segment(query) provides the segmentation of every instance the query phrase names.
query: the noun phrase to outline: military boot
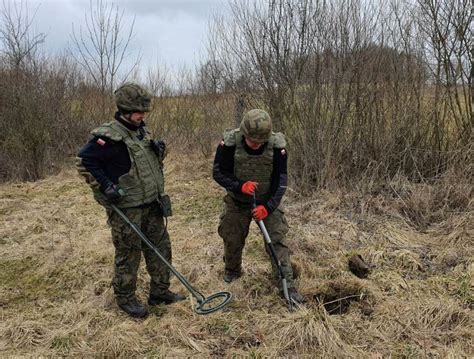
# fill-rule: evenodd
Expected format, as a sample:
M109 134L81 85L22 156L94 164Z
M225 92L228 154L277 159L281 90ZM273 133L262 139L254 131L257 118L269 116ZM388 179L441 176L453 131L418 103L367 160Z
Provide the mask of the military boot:
M225 282L230 283L239 278L242 276L242 272L238 272L227 270L225 270L224 276L223 278Z
M124 302L122 301L117 301L118 306L125 312L132 317L137 318L142 318L147 316L148 312L146 308L135 298L129 300Z
M150 295L150 296L148 300L148 304L152 306L157 305L164 303L165 304L169 304L184 300L186 297L182 295L167 290L167 291L158 295Z

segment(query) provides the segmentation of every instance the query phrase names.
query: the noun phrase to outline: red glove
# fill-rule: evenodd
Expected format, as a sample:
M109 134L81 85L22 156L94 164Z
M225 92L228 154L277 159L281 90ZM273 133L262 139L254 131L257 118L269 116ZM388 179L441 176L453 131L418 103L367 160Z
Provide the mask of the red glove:
M241 192L244 194L249 195L253 195L259 183L251 181L247 181L242 185Z
M261 205L258 205L257 207L252 210L252 214L254 218L254 219L258 221L263 220L268 216L268 212L265 206Z

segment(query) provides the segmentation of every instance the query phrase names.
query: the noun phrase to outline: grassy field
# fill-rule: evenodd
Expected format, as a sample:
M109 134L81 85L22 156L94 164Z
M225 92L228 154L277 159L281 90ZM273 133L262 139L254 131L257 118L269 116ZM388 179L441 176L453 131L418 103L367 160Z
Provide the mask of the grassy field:
M357 193L319 193L310 198L302 198L294 191L290 191L284 205L290 226L289 240L293 254L292 259L299 275L299 287L309 301L305 308L295 312L288 311L270 280L270 263L256 225L252 225L244 254L244 277L229 285L223 282L222 241L216 232L223 192L212 180L210 164L174 156L167 160L167 191L174 202L174 214L169 223L175 267L206 295L226 289L234 293L234 301L227 309L207 316L200 316L193 313L191 300L151 309L151 315L145 320L131 320L116 307L112 291L113 249L104 211L92 198L89 189L71 169L36 183L6 184L0 185L0 356L204 357L351 357L355 358L470 357L474 356L473 333L474 222L472 196L468 200L467 211L454 211L442 220L420 227L402 215L395 204L380 196L359 198ZM373 267L367 279L358 279L347 269L347 259L354 254L360 254ZM145 302L147 295L148 277L142 262L140 270L138 296ZM185 294L184 289L174 277L171 288Z

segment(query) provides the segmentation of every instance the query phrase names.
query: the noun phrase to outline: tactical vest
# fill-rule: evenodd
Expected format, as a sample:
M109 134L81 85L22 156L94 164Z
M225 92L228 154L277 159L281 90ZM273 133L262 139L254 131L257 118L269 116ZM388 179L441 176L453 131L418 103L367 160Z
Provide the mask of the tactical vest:
M147 129L143 128L143 139L136 137L141 133L138 131L131 131L117 121L111 121L95 129L91 133L95 136L101 136L109 138L114 141L122 141L126 144L129 154L131 162L131 167L129 172L119 177L118 186L124 190L126 194L115 204L120 208L127 208L134 207L149 203L158 200L160 195L164 194L164 179L162 167L156 154L150 145L151 137ZM94 191L95 198L101 203L101 194L97 187L92 186Z
M265 148L262 154L258 155L254 155L248 154L245 150L243 142L243 135L239 129L232 129L224 131L224 144L227 146L235 146L234 163L233 173L239 180L246 181L253 181L258 182L258 186L256 190L256 200L261 203L266 202L270 197L271 178L273 169L273 156L274 148L280 149L286 147L285 136L281 133L272 133L269 140L266 144ZM234 199L240 202L249 203L253 203L253 197L245 194L228 191L228 194Z

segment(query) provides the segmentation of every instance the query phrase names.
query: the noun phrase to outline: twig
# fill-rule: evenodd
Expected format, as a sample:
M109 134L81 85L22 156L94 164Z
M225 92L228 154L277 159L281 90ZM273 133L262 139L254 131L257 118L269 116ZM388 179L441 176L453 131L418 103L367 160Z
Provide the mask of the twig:
M361 300L364 295L364 293L362 293L360 294L347 296L342 298L339 298L335 300L323 303L323 305L331 304L332 303L339 302L343 300L357 297L361 297Z

